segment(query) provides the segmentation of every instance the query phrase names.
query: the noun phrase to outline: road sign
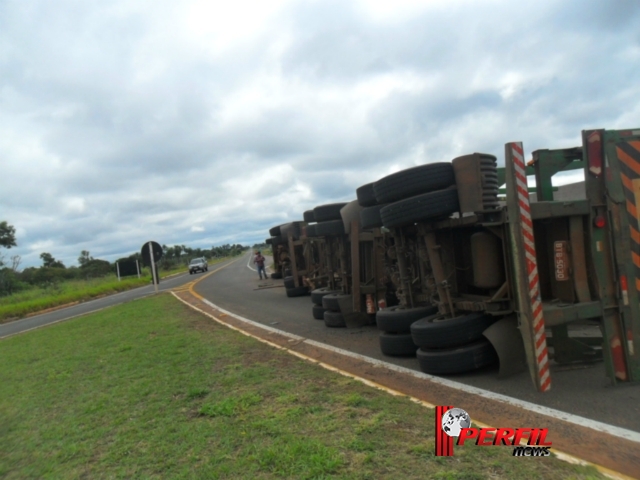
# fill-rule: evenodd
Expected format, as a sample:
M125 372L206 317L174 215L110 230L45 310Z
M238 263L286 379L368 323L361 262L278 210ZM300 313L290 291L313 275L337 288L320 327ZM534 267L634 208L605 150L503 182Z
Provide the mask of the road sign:
M160 260L163 254L162 247L156 241L151 241L144 244L141 249L141 254L145 265L151 265L150 252L149 244L151 244L151 249L153 253L153 261L154 263Z
M153 241L149 241L144 244L141 249L141 253L144 263L151 266L153 283L154 283L155 292L157 293L158 289L159 277L157 273L156 262L159 261L163 254L162 247L158 243Z

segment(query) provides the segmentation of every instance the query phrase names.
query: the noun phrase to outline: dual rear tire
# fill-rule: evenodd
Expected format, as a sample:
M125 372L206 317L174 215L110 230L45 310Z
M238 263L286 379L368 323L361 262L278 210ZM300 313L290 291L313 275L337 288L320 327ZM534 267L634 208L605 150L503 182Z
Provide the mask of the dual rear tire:
M413 341L419 347L417 355L421 371L437 375L462 373L478 369L494 363L498 360L497 354L489 341L483 337L483 331L495 322L495 318L484 313L478 312L450 318L437 313L411 324L411 333Z
M437 311L437 307L431 306L410 308L406 308L402 306L393 306L379 311L376 316L377 329L381 330L379 337L379 341L381 352L386 355L393 356L415 356L418 346L414 343L411 333L410 328L413 323Z
M330 328L343 328L347 326L342 312L341 311L341 303L351 301L351 295L342 294L342 293L333 291L325 294L321 297L322 306L325 310L323 318L325 325Z

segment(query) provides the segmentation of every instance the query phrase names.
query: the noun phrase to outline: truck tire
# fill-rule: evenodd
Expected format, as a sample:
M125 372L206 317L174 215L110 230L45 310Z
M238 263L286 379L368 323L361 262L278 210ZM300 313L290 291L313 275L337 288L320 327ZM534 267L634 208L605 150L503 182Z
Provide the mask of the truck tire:
M317 236L316 232L316 228L317 224L312 224L314 225L310 225L306 226L306 236L309 237L315 237Z
M271 238L267 238L265 241L265 244L270 245L272 241Z
M376 322L379 330L390 333L405 333L409 334L411 331L410 327L416 321L437 313L438 309L436 306L419 307L413 308L406 308L399 305L386 308L378 311L376 317Z
M312 314L314 319L321 320L325 319L324 318L324 312L328 311L325 309L320 305L315 305L314 303L312 310Z
M439 190L444 189L455 184L455 177L452 164L447 162L441 162L418 166L403 170L387 176L375 182L373 186L377 203L389 203L426 193Z
M458 196L456 188L451 188L419 195L387 205L381 209L381 217L384 226L389 228L402 226L422 221L432 220L441 217L446 217L459 210Z
M338 220L324 221L316 224L316 228L315 231L317 236L327 236L344 235L345 233L344 225L342 219Z
M417 356L421 371L428 374L443 375L468 372L494 363L499 359L489 340L483 339L466 345L449 349L443 349L429 350L421 348L417 350Z
M315 215L313 210L308 210L303 213L303 218L305 222L310 223L315 222Z
M278 235L271 237L271 243L274 247L275 246L286 243L285 239L283 239L283 237L279 235Z
M340 302L345 300L351 301L351 295L339 293L326 294L328 295L323 296L322 301L322 306L328 310L335 312L340 312Z
M292 276L288 276L284 278L284 284L285 288L290 289L295 288L295 284L294 279Z
M343 317L342 313L326 310L323 318L324 322L327 327L335 328L346 327L346 324Z
M304 222L298 221L294 221L296 222L291 222L280 226L280 234L283 238L285 242L289 242L287 241L290 234L293 238L295 240L299 239L301 232L301 228Z
M326 286L322 288L316 289L311 292L311 300L315 305L322 306L322 301L323 297L329 294L337 294L342 293L338 290L332 290Z
M270 277L272 278L270 279L282 279L282 273L280 272L273 272L275 273L271 273Z
M413 342L411 335L405 333L401 334L397 334L384 332L380 332L379 340L381 352L386 355L393 356L416 356L416 352L418 348Z
M281 235L280 226L275 226L277 227L272 227L269 231L269 233L272 237Z
M383 226L382 220L380 214L380 210L387 204L383 204L364 208L360 213L360 219L361 225L363 229L367 229L378 228Z
M286 293L287 297L297 297L304 296L308 294L308 287L304 286L300 286L302 287L286 288Z
M374 182L363 185L356 189L356 193L358 202L360 206L365 207L370 207L375 206L377 203L374 190L373 183Z
M426 318L421 319L411 325L410 329L413 336L414 343L420 347L428 349L447 348L464 345L482 338L482 332L496 321L495 317L479 312L459 316L452 318L437 313Z
M341 220L340 210L347 204L345 203L336 203L332 204L329 204L318 206L314 208L314 215L316 222L324 222L332 220Z

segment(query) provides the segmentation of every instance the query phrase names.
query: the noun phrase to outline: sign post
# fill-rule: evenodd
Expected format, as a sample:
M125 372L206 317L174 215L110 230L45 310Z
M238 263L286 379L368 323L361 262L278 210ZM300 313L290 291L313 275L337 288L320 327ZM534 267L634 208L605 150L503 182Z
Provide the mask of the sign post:
M116 262L117 274L118 280L121 281L120 273L119 264L120 263Z
M158 281L156 273L154 257L153 252L152 242L149 242L148 244L150 260L151 262L152 275L155 291L155 293L158 293Z
M150 264L152 272L152 277L156 294L158 291L158 287L159 279L156 270L155 266L156 262L160 260L163 253L162 248L157 242L153 241L149 241L144 244L141 249L141 255L145 264Z

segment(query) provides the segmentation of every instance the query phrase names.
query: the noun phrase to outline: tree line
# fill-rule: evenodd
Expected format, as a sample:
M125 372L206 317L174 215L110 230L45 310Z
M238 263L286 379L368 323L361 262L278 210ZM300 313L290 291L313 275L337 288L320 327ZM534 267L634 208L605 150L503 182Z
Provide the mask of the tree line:
M7 261L5 256L0 249L0 296L8 295L35 286L42 286L66 280L96 278L116 274L116 262L137 261L143 269L143 262L140 252L118 259L114 263L92 257L89 251L82 250L78 258L78 266L66 267L62 261L58 260L49 252L39 254L43 264L39 267L30 267L20 270L21 259L19 255L14 255ZM187 264L192 258L203 257L209 259L239 255L250 247L237 244L226 244L221 246L213 246L209 249L191 248L184 245L176 245L172 246L162 245L163 251L163 257L160 261L158 267L163 270L169 270ZM15 228L6 221L1 221L0 226L0 247L8 250L17 245L15 233Z

